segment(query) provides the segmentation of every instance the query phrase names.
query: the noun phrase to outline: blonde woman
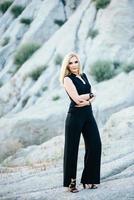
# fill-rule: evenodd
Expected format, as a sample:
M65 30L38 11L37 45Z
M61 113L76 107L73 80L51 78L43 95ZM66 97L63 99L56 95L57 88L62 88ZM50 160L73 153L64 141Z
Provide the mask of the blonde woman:
M63 60L62 67L61 65L60 80L61 84L63 85L71 101L69 109L67 115L65 125L65 138L64 151L63 174L63 186L68 187L68 191L75 193L79 191L76 186L77 162L79 145L81 133L82 133L84 139L85 147L84 167L81 178L81 183L83 184L83 188L94 189L98 187L96 184L100 184L100 176L101 154L101 140L97 124L93 115L91 102L95 100L95 95L91 91L91 86L89 82L85 73L82 73L79 57L76 53L72 53L67 54Z

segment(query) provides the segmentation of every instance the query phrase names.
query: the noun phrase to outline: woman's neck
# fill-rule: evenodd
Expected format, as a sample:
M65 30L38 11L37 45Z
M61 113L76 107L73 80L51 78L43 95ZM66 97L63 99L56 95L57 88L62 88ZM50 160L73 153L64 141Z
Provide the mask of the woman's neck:
M77 73L71 73L77 76L80 74Z

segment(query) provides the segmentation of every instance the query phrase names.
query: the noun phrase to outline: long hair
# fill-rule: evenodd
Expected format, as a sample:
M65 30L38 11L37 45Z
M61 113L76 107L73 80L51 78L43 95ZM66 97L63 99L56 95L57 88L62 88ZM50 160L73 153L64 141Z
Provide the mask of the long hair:
M78 55L79 54L73 53L75 52L71 52L67 54L64 58L62 62L60 73L60 75L59 80L62 85L63 83L65 75L66 76L72 73L70 71L68 68L68 66L69 62L72 57L76 57L77 58L79 67L78 74L81 74L82 72L81 66L80 63L80 59Z

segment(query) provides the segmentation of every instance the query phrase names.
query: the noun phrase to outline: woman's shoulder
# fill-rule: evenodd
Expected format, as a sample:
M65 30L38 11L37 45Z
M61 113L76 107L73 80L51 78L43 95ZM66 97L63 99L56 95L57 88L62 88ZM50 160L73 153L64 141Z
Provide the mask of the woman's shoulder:
M72 79L73 78L73 74L69 74L67 75L63 78L67 78L68 80L68 78Z
M74 76L71 74L67 75L64 77L64 82L68 83L76 81L74 80Z
M71 77L70 73L69 75L67 75L63 78L66 79L67 79Z
M70 80L71 79L71 75L66 75L64 78L64 80Z

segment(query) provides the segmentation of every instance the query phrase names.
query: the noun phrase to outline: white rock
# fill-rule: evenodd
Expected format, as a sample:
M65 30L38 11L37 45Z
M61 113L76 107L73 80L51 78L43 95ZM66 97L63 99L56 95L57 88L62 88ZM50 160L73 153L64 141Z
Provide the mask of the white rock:
M134 118L133 114L134 112L134 107L130 107L113 115L106 125L103 134L107 136L108 140L103 140L103 145L105 145L108 141L109 147L105 148L105 154L102 155L101 174L101 183L96 191L82 190L80 183L80 179L82 172L83 168L84 156L84 149L80 148L78 159L77 181L77 185L80 192L73 197L72 198L71 193L65 192L67 190L63 186L63 158L64 157L60 158L60 162L55 163L54 165L47 168L41 163L38 165L26 167L10 167L0 168L1 172L1 177L0 182L1 186L0 191L0 195L5 198L16 199L23 199L27 198L28 200L37 199L44 199L42 198L59 200L61 196L66 200L69 198L86 200L90 198L97 200L101 197L102 200L108 199L112 200L116 199L120 199L127 200L133 198L133 187L134 181L133 177L134 165L133 167L134 159L134 149L132 144L133 140ZM56 151L63 147L63 136L59 136L49 141L45 143L38 147L36 146L30 147L25 150L21 149L17 154L16 152L16 159L14 156L14 162L19 163L19 158L17 155L21 155L20 157L20 161L24 158L29 159L25 156L28 155L35 161L37 157L34 149L40 149L41 146L43 147L42 155L39 154L40 150L39 150L38 155L41 159L45 154L48 159L50 155L55 155ZM32 149L32 147L34 153L32 157ZM59 147L55 149L56 145ZM48 149L48 154L46 154L47 151ZM50 151L50 147L52 148Z
M100 126L104 125L104 124L108 119L112 113L119 111L124 108L127 107L134 105L134 81L133 83L134 77L134 71L133 71L128 74L122 72L122 73L115 77L109 80L105 81L102 82L96 85L94 85L94 87L96 90L96 99L93 103L93 106L95 113L96 118Z
M110 118L106 124L103 129L102 136L102 140L104 144L104 153L107 158L107 160L114 160L115 158L119 158L129 153L134 152L134 147L132 143L133 143L134 137L133 131L134 127L134 107L129 107L125 109L124 109L119 112L113 114Z

